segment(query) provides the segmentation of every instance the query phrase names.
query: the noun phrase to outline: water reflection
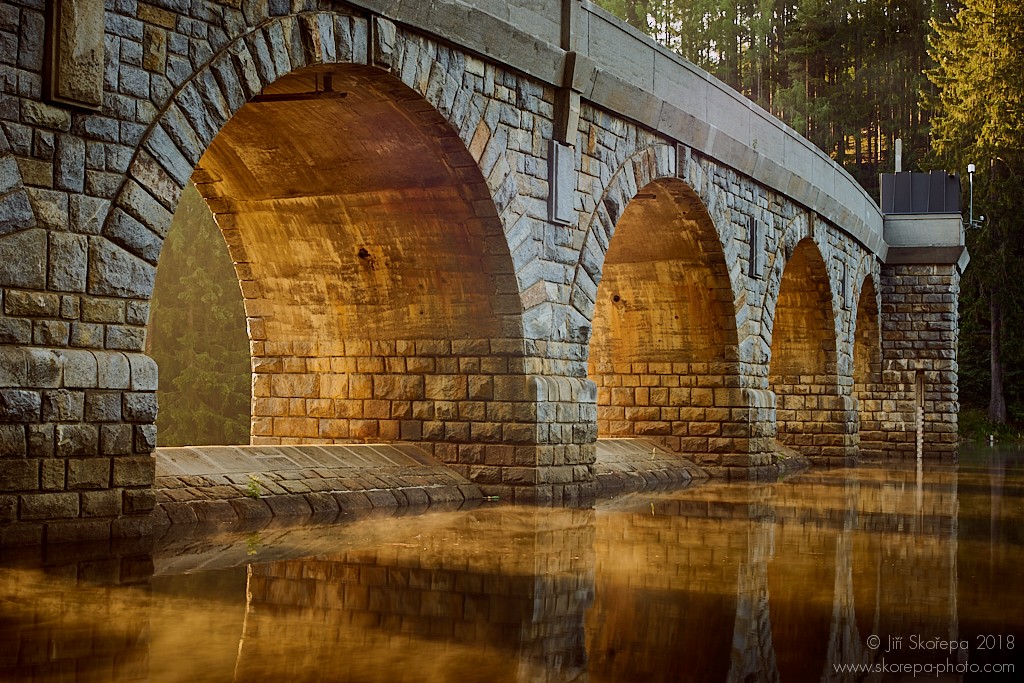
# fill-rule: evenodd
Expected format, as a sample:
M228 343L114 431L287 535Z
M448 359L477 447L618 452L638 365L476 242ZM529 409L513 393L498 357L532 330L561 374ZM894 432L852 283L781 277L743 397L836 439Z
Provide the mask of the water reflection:
M148 554L133 548L16 562L8 555L0 572L0 680L155 681L341 680L634 681L793 681L900 680L899 674L842 671L839 667L1015 665L1017 679L1024 663L1024 602L1017 588L1024 573L1024 458L1019 453L965 452L960 467L877 467L811 472L777 484L708 484L679 491L626 497L600 503L595 511L497 507L412 517L364 519L342 526L167 541ZM933 673L936 680L1006 680L994 674Z

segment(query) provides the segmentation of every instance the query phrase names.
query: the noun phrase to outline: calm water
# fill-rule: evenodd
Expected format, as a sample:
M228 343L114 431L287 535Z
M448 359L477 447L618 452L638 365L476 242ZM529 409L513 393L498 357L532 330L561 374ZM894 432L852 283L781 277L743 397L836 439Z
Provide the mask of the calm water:
M362 519L343 526L161 541L150 554L133 547L52 552L42 569L7 556L0 570L0 681L146 680L159 681L775 681L915 680L912 673L892 673L895 666L919 667L918 679L952 681L1024 680L1024 451L964 450L958 468L862 468L802 474L777 484L707 484L673 492L638 495L602 502L594 510L554 510L489 506L467 511ZM837 667L884 667L888 673L849 673ZM1015 673L955 671L1009 665Z

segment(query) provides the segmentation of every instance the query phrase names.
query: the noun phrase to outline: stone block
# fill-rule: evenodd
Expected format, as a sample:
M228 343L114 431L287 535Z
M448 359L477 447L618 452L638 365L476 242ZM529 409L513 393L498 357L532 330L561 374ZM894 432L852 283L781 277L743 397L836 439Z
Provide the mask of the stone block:
M16 459L2 458L0 462L0 491L13 492L27 492L39 490L40 482L39 476L40 470L40 461L36 459Z
M136 453L151 453L157 447L157 431L155 425L138 425L134 426L134 449Z
M88 292L92 294L125 298L147 298L151 295L155 276L155 266L132 254L102 237L90 237Z
M48 391L42 392L42 418L43 422L81 421L84 416L85 397L83 392L64 389Z
M66 461L59 459L47 458L41 460L41 488L45 491L61 491L65 489L66 481Z
M130 362L125 354L113 351L95 353L97 365L97 387L103 389L127 390L130 386Z
M409 401L422 399L424 395L424 377L417 375L380 375L373 378L373 394L376 398L383 399Z
M104 424L100 426L100 453L104 455L131 455L133 443L132 444L133 430L132 425L126 424Z
M151 392L125 392L123 395L123 414L125 421L134 422L150 423L155 422L157 413L157 397L155 393Z
M91 351L71 350L63 350L59 352L63 360L64 366L64 385L68 388L95 388L97 384L98 373L96 356Z
M27 424L28 450L28 455L31 457L52 458L56 454L55 443L55 426L52 424Z
M155 360L145 354L129 353L127 356L130 367L130 389L134 391L156 391L158 388L158 368Z
M17 521L18 515L18 497L15 495L0 495L0 528L13 522ZM0 535L0 546L2 546L4 541L4 537Z
M69 218L71 231L84 235L99 235L105 222L110 206L110 200L81 194L75 194L69 198Z
M156 496L152 489L144 488L146 489L127 489L123 491L123 496L122 509L124 514L142 514L150 512L155 508L156 500Z
M79 517L79 497L77 493L64 492L60 493L42 493L20 496L21 519L26 520L68 519Z
M108 349L116 350L140 352L144 349L146 337L146 329L142 327L119 325L112 325L107 327L105 343Z
M121 514L122 491L117 489L83 492L80 498L81 517L111 517Z
M86 145L82 138L68 134L57 135L55 166L54 185L56 189L72 192L81 192L84 188L84 180Z
M46 285L47 263L47 232L43 229L28 229L17 233L0 236L0 286L21 287L31 289L44 289Z
M48 349L30 348L27 352L27 386L37 388L54 388L59 387L62 379L62 364L59 357L55 352Z
M21 389L0 389L0 422L36 422L40 421L42 400L40 392Z
M57 424L56 429L56 453L58 457L74 457L93 456L98 453L98 430L96 426L87 424Z
M69 342L69 346L74 347L81 348L102 349L104 344L104 327L100 324L72 322L70 327Z
M110 473L111 467L109 458L101 458L95 457L82 459L74 458L67 460L66 484L68 489L104 489L110 486Z
M51 234L49 238L50 246L48 272L50 288L55 291L72 292L85 292L88 263L87 249L88 243L86 236L72 233L56 232Z
M38 346L62 347L67 345L69 339L70 327L68 323L64 321L46 320L35 320L33 323L33 343Z
M90 423L119 422L121 418L121 392L88 391L85 398L85 420Z
M25 457L28 451L26 436L26 426L21 424L0 424L0 458L20 458Z
M129 457L118 457L113 459L113 486L119 487L132 486L152 486L155 478L155 458L151 456L133 456Z

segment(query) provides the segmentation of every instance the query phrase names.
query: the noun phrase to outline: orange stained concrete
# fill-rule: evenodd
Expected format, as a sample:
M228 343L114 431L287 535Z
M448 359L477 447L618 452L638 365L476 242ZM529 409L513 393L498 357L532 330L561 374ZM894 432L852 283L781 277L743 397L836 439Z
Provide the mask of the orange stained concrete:
M344 98L249 102L223 127L198 164L192 178L217 217L236 265L253 336L277 342L318 342L321 355L341 354L344 340L449 339L517 336L521 307L500 222L481 172L455 132L435 109L394 77L364 66L310 67L276 81L263 94L306 93L323 88L326 74L333 78L333 90L347 93Z
M591 376L600 363L651 363L655 362L704 363L734 360L737 338L732 295L722 247L709 214L695 193L681 181L658 180L642 188L627 206L617 224L605 260L595 311L590 349Z

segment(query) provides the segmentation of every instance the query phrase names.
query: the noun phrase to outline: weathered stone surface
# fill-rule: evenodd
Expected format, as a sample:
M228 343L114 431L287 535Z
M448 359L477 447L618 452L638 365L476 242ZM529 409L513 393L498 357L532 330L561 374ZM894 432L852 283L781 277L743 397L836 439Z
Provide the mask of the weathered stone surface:
M68 519L77 518L79 511L79 494L70 493L44 493L21 497L21 513L22 519L29 520L61 519Z
M0 424L0 458L22 458L26 456L27 452L27 447L25 425L19 424Z
M59 352L64 364L64 383L66 388L93 388L97 386L97 360L93 352L80 350L65 350Z
M39 460L11 460L5 459L0 461L0 491L5 492L26 492L39 489Z
M53 64L51 96L67 102L96 107L101 106L103 99L104 47L104 4L98 0L86 0L77 2L61 2L55 19L56 27L53 38L56 42L55 59Z
M155 459L151 456L133 456L131 457L118 457L113 459L113 486L151 486L155 478Z
M156 362L150 357L145 354L127 354L130 365L130 388L134 391L156 391L158 388L158 368Z
M127 357L122 352L96 352L98 387L102 389L114 389L127 390L130 385L130 365Z
M0 237L0 286L21 287L33 289L43 289L46 283L47 263L47 232L42 229L30 229Z
M110 460L106 458L88 458L84 459L72 458L67 461L67 489L104 489L110 486L111 468Z
M103 455L128 455L132 453L133 427L129 424L105 424L100 426L100 453Z
M41 394L36 391L17 389L0 389L0 422L35 422L40 419L41 411Z
M88 241L86 236L70 233L51 233L49 239L50 243L49 260L49 283L51 288L56 291L73 292L85 292L88 263Z
M73 457L92 456L98 454L98 430L95 425L85 424L58 424L55 429L56 451L58 457Z
M155 267L105 239L100 237L90 237L88 288L89 293L98 295L131 298L141 298L148 297L152 291L155 274Z

